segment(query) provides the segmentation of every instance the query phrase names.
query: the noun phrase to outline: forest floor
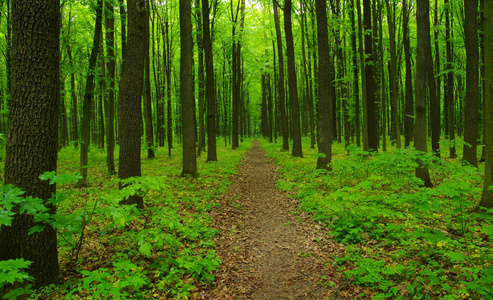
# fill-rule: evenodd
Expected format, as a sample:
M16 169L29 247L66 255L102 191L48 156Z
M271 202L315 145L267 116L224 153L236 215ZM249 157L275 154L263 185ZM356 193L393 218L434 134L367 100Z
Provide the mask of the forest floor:
M360 288L347 283L333 265L332 257L344 253L344 245L336 243L329 238L325 229L313 221L303 212L298 209L297 201L275 187L278 176L278 168L271 159L266 158L259 142L255 139L253 146L240 166L227 193L220 198L220 207L213 212L214 227L220 230L215 242L222 265L215 273L216 278L214 286L195 295L203 299L351 299L362 292Z

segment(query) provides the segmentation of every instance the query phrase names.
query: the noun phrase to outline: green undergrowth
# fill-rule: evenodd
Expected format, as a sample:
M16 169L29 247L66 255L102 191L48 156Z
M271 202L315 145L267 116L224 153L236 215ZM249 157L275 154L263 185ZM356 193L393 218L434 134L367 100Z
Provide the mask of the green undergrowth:
M291 192L291 196L298 199L300 208L310 213L313 218L329 227L333 240L346 245L345 253L332 258L348 282L361 286L367 295L375 299L493 299L493 216L468 212L480 201L484 170L462 165L459 160L438 159L430 155L420 155L415 151L409 149L367 154L353 147L348 152L339 144L334 144L332 168L330 172L315 170L317 155L316 149L309 149L308 140L304 140L304 158L292 158L289 152L280 152L280 144L261 143L269 155L280 165L281 178L277 184L280 189ZM423 188L414 173L418 156L428 164L434 188Z
M181 150L175 148L170 158L164 149L157 149L156 159L145 159L146 151L142 151L142 177L138 179L132 178L127 181L131 185L119 191L117 175L110 176L106 171L104 149L91 148L88 181L91 186L81 189L75 188L76 177L78 162L78 151L71 148L62 149L59 155L58 175L46 172L43 179L57 182L57 195L51 200L57 205L58 213L51 217L44 210L42 202L19 197L21 192L10 186L1 187L4 197L1 204L0 221L7 225L11 215L4 209L8 203L31 209L20 212L33 214L43 224L50 224L58 230L59 257L62 273L63 283L34 292L28 286L15 290L6 296L15 298L17 294L30 294L32 299L50 297L61 299L169 299L186 299L193 296L198 287L214 282L212 272L222 264L215 252L213 238L218 231L208 226L211 222L208 212L215 207L218 196L226 191L229 184L229 177L237 172L237 167L245 151L251 147L251 140L247 140L239 149L233 151L218 141L218 162L205 162L207 154L203 153L198 162L198 178L181 177ZM30 281L25 271L30 263L22 260L0 262L0 269L5 268L4 277L0 276L0 288L7 283ZM118 204L123 198L135 194L144 195L145 210L139 210L134 206L122 206ZM32 231L44 229L42 225Z

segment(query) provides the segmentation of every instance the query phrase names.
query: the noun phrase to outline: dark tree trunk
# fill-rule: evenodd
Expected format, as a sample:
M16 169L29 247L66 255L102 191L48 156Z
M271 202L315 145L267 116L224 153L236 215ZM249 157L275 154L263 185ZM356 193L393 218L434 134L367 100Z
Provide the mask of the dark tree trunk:
M123 75L120 84L120 99L119 142L120 146L119 159L118 178L123 179L141 176L141 139L142 117L141 100L143 89L143 84L146 53L146 32L148 20L146 6L146 0L128 0L128 15L127 58L132 58L125 61ZM135 195L127 198L120 202L120 204L136 204L138 208L144 208L143 196ZM124 187L120 182L120 188Z
M74 142L74 146L77 150L79 138L79 130L78 126L79 122L78 117L78 105L76 89L75 82L75 72L70 43L67 43L67 53L69 61L69 65L71 66L72 70L70 76L71 88L72 110L72 141Z
M210 29L210 10L208 0L202 0L203 31L203 39L205 55L206 75L206 92L207 114L207 161L217 161L216 144L216 114L215 91L214 65L213 62L212 41Z
M145 68L144 75L143 98L144 117L145 125L145 138L146 142L147 154L148 159L155 159L154 146L154 140L153 119L152 106L151 91L150 76L151 72L150 67L150 51L149 47L150 43L150 30L149 26L150 16L150 8L149 3L150 2L146 1L146 18L145 39L144 43L145 49Z
M192 71L193 57L193 44L191 18L191 8L190 1L186 0L179 0L180 24L181 49L180 70L180 91L182 103L183 141L183 163L182 176L188 175L197 176L197 164L195 148L196 139L195 120L195 101L193 93L193 75Z
M115 167L114 158L115 138L114 128L115 120L115 79L116 75L115 58L114 25L114 7L108 0L105 4L106 10L105 16L106 36L106 48L108 60L106 64L108 85L109 89L105 104L106 130L106 146L107 156L106 161L109 174L116 174Z
M426 40L425 50L426 52L426 70L427 82L429 98L429 104L431 132L431 143L432 153L440 158L440 150L439 143L441 130L440 125L440 102L437 96L436 82L435 78L433 58L431 48L430 22L429 19L429 9L428 11L428 17L423 21L426 21L425 27L428 28L424 37Z
M411 58L410 40L409 35L409 13L408 0L404 0L402 5L403 21L403 41L404 47L406 72L405 75L405 83L406 87L405 96L404 127L404 135L405 141L404 146L409 147L414 135L414 116L413 93L412 71Z
M453 43L452 45L450 30L451 32L451 25L450 21L452 17L451 13L452 9L449 4L448 0L445 0L444 5L446 6L445 15L446 21L445 25L446 39L446 50L447 62L446 66L447 72L447 79L445 82L445 97L444 102L446 102L448 107L447 111L448 129L450 144L450 158L456 158L455 137L455 118L454 95L454 80L453 53Z
M295 68L294 45L293 40L291 16L292 4L292 0L286 0L284 10L284 21L286 40L287 63L288 67L289 94L291 110L291 120L293 145L292 152L292 156L299 157L303 157L301 141L300 118L296 72Z
M319 137L318 144L318 149L319 156L317 160L317 169L331 169L330 165L332 156L332 137L331 122L330 118L331 114L330 75L329 60L320 58L328 57L330 53L329 46L327 23L327 19L326 4L325 0L315 0L316 7L317 25L318 46L319 66L318 71L319 97L319 101L317 109L318 113L317 124Z
M370 0L363 0L364 14L363 18L365 35L364 37L365 51L365 57L366 99L366 106L367 122L366 127L368 140L367 141L367 146L365 150L378 151L378 132L377 109L377 104L375 94L376 90L375 87L375 75L373 57L373 44L372 37L370 33L372 29L371 8Z
M484 6L484 37L485 51L484 56L485 72L485 83L486 83L484 100L485 132L485 149L485 171L483 192L481 200L476 209L477 212L483 208L489 209L493 208L493 193L490 188L493 183L493 1L485 1Z
M356 139L356 143L357 147L361 147L360 134L361 131L360 126L360 108L359 85L359 71L357 53L358 50L356 46L356 30L355 19L356 9L354 5L354 0L350 0L350 6L351 32L352 61L353 79L354 115L354 125L353 123Z
M91 141L90 137L91 109L91 105L93 105L94 83L95 72L94 71L96 65L99 49L102 30L102 0L98 0L96 8L96 18L93 43L89 63L84 96L81 134L82 138L80 150L80 172L82 177L77 184L78 187L86 187L87 185L88 153Z
M310 66L311 64L310 59L310 55L308 55L308 64L307 59L305 43L305 39L308 40L306 14L306 4L302 4L301 26L302 42L302 51L303 67L303 71L305 82L305 102L307 106L309 120L310 142L310 148L315 149L315 129L313 107L313 96L311 86L311 70Z
M466 59L466 94L464 106L464 135L463 160L474 166L478 167L477 152L477 141L479 137L479 61L478 26L477 17L478 19L478 0L469 0L465 2L465 18L464 29L465 37Z
M418 0L417 3L416 17L417 25L417 57L416 70L415 115L415 149L424 153L427 153L427 128L426 107L427 81L426 74L427 64L426 53L427 55L426 46L430 47L426 35L429 35L429 22L429 0ZM431 187L431 182L428 167L423 164L422 160L419 160L419 165L416 169L416 176L421 179L425 187Z
M395 6L391 6L390 0L385 0L387 7L387 15L389 31L390 53L390 84L391 106L392 107L391 114L392 131L392 135L396 140L396 145L397 149L401 149L400 117L399 119L398 102L399 94L398 85L397 62L397 55L395 43L396 43L395 36L395 27L394 23L395 17Z
M367 102L367 91L366 87L367 85L366 80L365 63L366 63L363 42L364 37L363 30L363 18L362 16L360 0L356 0L356 7L358 18L358 50L360 61L361 77L362 87L361 92L362 90L362 97L363 119L362 131L363 137L362 135L363 141L363 150L368 152L368 125Z
M59 57L60 1L44 0L13 1L12 10L12 70L10 110L10 117L7 141L5 169L5 184L12 184L26 192L23 196L34 196L48 201L56 191L56 185L39 179L41 173L55 171L57 167L58 135L58 113L60 98ZM5 260L21 258L33 262L27 271L34 279L34 287L56 283L60 277L57 248L57 233L50 225L46 225L43 231L28 236L28 230L36 224L30 214L17 214L9 227L4 226L0 227L0 260ZM56 206L45 203L52 215L56 212Z
M273 0L274 16L275 25L276 33L277 49L279 62L279 68L278 85L277 83L278 91L278 99L279 105L280 115L282 126L282 130L283 144L282 148L285 152L289 150L289 145L288 122L285 101L284 76L285 71L284 70L283 47L282 46L282 36L280 26L277 2Z
M171 75L172 61L171 63L172 55L172 51L171 47L172 43L172 38L169 31L169 22L167 19L165 23L166 47L166 53L164 54L166 57L166 62L167 62L165 67L166 71L166 78L167 110L167 134L168 152L168 156L171 156L173 147L173 131L172 122L173 118L172 109L172 97Z
M196 36L198 64L197 70L198 90L198 100L197 98L198 106L198 139L197 156L200 156L201 152L205 149L205 139L206 135L205 130L205 117L206 105L205 84L204 61L204 42L203 9L198 9L201 7L200 0L195 0L195 17L197 24L198 30L195 32Z

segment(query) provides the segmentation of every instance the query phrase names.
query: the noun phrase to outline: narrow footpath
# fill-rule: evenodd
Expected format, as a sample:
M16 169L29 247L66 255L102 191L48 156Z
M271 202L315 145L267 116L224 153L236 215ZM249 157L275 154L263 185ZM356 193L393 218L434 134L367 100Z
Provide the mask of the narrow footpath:
M239 167L239 172L234 178L229 190L221 199L221 205L213 215L214 227L221 230L216 239L217 250L222 262L222 268L215 272L215 284L207 290L198 292L197 298L207 299L352 299L359 292L357 288L346 283L333 265L331 254L343 251L343 246L330 240L323 228L312 221L302 212L298 211L296 200L288 198L286 194L275 188L275 183L278 178L277 166L269 159L265 158L265 153L256 139L246 158Z

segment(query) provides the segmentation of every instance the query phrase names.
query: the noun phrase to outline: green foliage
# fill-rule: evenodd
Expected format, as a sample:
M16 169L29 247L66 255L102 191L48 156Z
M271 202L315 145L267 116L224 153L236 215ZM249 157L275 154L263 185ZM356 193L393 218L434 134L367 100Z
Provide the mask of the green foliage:
M291 192L292 196L299 200L300 208L309 212L314 219L326 225L335 241L346 244L346 253L341 257L334 257L334 261L350 282L371 288L370 296L375 299L426 299L437 298L452 299L479 298L490 299L493 288L492 265L493 251L491 247L492 219L490 215L468 213L480 199L482 185L482 172L476 168L462 165L459 161L441 159L408 149L377 153L366 153L351 147L347 151L337 144L333 147L332 172L320 172L316 170L316 150L309 151L303 160L291 158L287 153L279 152L276 145L262 143L269 155L281 165L282 178L278 182L278 187ZM436 188L422 188L414 173L418 158L428 165Z

